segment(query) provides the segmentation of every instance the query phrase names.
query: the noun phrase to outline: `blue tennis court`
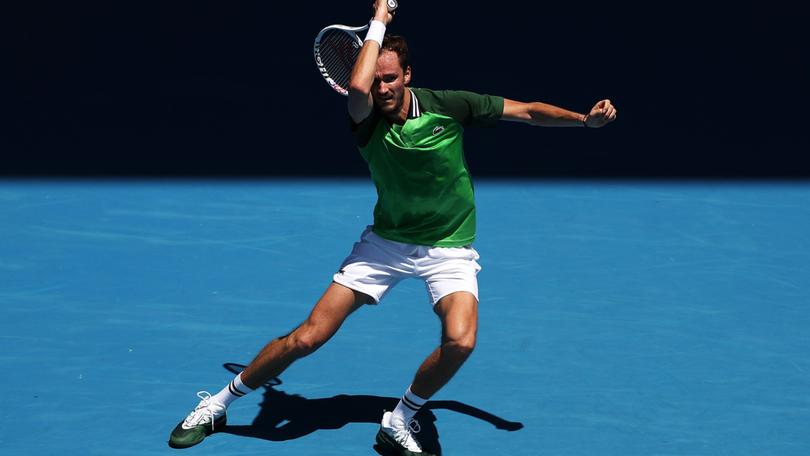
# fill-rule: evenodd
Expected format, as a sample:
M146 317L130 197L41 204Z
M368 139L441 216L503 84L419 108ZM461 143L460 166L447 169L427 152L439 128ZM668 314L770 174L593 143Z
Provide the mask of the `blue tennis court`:
M421 414L423 432L448 455L808 455L810 444L810 184L797 182L489 181L477 181L481 299L478 347L464 368ZM371 217L376 194L370 181L287 180L275 181L156 180L94 181L0 181L0 337L6 412L0 416L0 453L10 455L138 455L177 454L165 445L170 431L196 404L198 390L218 391L271 338L285 334L302 321ZM395 405L420 362L438 343L439 327L422 284L406 280L380 304L357 311L332 341L229 409L229 426L183 454L212 455L293 455L371 454L381 410Z

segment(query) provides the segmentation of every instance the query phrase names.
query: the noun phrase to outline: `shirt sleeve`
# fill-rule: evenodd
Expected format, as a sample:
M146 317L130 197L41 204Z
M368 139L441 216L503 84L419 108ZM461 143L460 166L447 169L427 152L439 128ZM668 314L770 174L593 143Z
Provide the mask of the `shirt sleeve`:
M447 112L464 126L485 127L490 127L495 125L502 118L504 105L504 98L499 96L485 95L467 91L455 91L447 90L441 92L440 96L443 100Z

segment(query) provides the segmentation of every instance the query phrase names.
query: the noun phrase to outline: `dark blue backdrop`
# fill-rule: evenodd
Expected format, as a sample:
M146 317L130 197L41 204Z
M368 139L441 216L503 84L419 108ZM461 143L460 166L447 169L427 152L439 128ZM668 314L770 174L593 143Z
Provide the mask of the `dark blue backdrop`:
M620 111L620 121L603 130L537 129L512 124L468 132L467 156L474 175L568 177L610 176L675 177L697 176L808 177L808 135L803 130L807 99L807 51L801 47L799 16L774 6L686 2L655 4L584 1L568 2L492 2L467 4L460 12L456 2L407 0L389 30L407 36L413 52L414 86L477 90L526 101L541 100L583 112L597 99L611 97ZM317 30L331 23L359 24L368 19L370 0L351 2L185 1L29 3L8 15L11 34L3 45L10 51L0 142L5 161L2 175L214 175L219 176L362 175L367 172L346 131L344 100L325 86L313 64L311 45Z

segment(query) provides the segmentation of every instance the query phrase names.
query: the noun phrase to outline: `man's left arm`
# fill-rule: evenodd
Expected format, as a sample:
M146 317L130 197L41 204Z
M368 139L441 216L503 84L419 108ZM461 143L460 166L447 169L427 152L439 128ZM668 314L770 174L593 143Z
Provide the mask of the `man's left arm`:
M520 102L504 98L504 104L502 120L522 122L532 125L554 127L584 127L599 128L615 120L617 111L609 99L598 101L586 115L549 104L540 102Z

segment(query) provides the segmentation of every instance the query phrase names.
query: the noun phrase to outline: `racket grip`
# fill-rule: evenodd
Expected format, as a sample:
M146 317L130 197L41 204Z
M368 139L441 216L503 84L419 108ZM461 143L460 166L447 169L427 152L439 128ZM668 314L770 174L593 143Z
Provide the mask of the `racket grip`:
M398 7L398 3L397 0L387 0L388 11L390 12L394 12L397 8Z

